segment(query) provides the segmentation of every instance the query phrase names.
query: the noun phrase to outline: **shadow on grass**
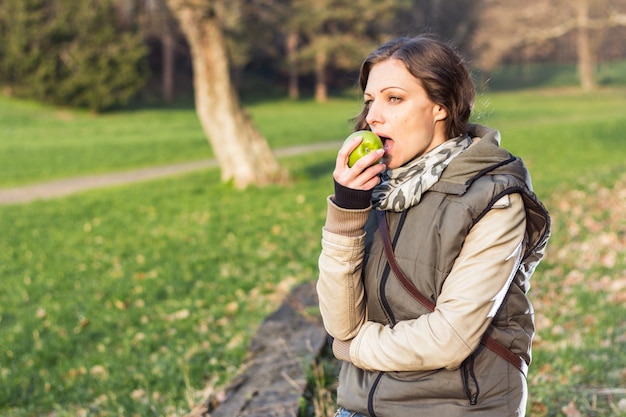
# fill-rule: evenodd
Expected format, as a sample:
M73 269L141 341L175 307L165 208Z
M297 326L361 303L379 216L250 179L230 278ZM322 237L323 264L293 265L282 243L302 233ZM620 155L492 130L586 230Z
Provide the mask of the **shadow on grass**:
M314 179L328 178L330 182L332 179L332 174L334 167L334 161L330 161L326 162L322 162L305 166L303 170L307 178Z
M527 64L502 66L490 73L483 73L477 72L477 80L482 90L495 91L517 91L536 88L573 87L580 87L580 81L576 64L543 63L541 64ZM613 62L604 62L597 65L595 73L595 79L599 86L608 87L616 87L626 85L626 61L617 61Z

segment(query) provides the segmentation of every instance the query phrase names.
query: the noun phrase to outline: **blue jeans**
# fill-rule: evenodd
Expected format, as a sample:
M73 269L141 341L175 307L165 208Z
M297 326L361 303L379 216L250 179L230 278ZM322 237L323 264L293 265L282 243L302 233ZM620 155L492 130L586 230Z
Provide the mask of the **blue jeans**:
M340 407L336 412L334 416L335 417L368 417L364 415L354 412L347 410L342 407Z

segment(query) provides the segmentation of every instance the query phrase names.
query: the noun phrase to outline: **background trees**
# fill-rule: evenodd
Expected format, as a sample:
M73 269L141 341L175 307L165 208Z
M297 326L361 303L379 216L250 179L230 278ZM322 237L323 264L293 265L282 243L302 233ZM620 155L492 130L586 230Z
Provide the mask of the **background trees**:
M145 59L147 49L132 25L125 27L117 22L111 0L92 0L88 2L32 0L3 0L0 4L0 77L6 93L54 103L87 108L98 111L125 104L143 87L148 73Z
M354 74L363 56L375 45L392 36L432 32L452 41L472 62L475 67L487 72L505 63L529 63L548 60L577 63L583 89L593 89L597 83L593 73L598 60L626 58L623 41L626 36L626 0L532 0L513 6L507 0L382 0L232 0L220 13L220 26L225 35L231 80L236 88L249 88L252 80L261 78L274 89L280 88L292 99L309 93L323 102L332 88L340 89L354 82ZM155 90L163 101L172 102L181 91L189 92L191 76L191 53L182 29L162 0L0 0L0 83L6 93L101 111L124 104L138 94L155 98Z
M431 32L451 40L478 70L489 72L501 65L553 61L577 63L583 89L593 89L599 81L594 76L597 61L626 58L623 41L626 36L626 0L532 0L513 6L505 0L234 0L220 12L220 27L225 35L231 80L237 89L249 91L253 80L263 79L262 85L292 98L310 95L323 102L333 88L341 89L354 83L354 75L362 57L375 45L392 36ZM172 102L178 94L191 92L192 74L190 48L180 26L162 0L0 0L0 83L5 93L100 111L123 105L135 96Z
M530 0L512 7L507 0L352 0L233 0L224 7L219 22L225 35L232 82L238 90L249 88L253 80L263 79L263 84L294 99L309 94L324 102L332 88L340 89L354 83L354 74L363 56L375 45L391 36L431 32L451 40L478 69L488 72L505 63L529 63L547 60L574 63L578 66L582 89L592 89L598 84L595 72L597 61L626 58L623 41L626 36L626 0ZM100 111L123 105L135 96L171 102L183 91L187 96L191 89L192 72L190 48L180 26L162 0L90 0L76 3L70 0L0 0L0 83L5 93ZM202 0L197 4L212 4L210 0Z
M479 66L486 70L491 70L502 63L521 55L528 62L555 58L557 48L569 49L573 51L573 56L562 56L561 59L576 59L581 87L588 91L596 88L595 67L604 45L608 50L611 44L623 42L626 32L618 30L620 26L626 26L626 2L622 0L560 0L556 1L532 0L517 4L512 12L510 2L503 0L482 0L481 12L483 24L477 30L475 41Z
M361 61L375 45L390 36L389 32L395 19L402 13L408 11L409 1L402 0L293 0L292 5L293 14L289 19L290 26L301 41L295 52L299 72L314 75L314 97L319 102L325 102L328 97L329 74L331 70L348 72L358 67Z

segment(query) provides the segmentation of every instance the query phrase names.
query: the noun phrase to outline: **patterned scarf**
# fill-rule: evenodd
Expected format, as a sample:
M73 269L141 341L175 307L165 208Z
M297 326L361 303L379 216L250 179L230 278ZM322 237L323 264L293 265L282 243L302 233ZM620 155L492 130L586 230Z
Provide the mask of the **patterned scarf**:
M470 146L472 141L468 135L462 135L447 141L418 158L414 159L403 166L395 169L387 169L381 176L383 182L373 189L372 204L378 210L401 212L419 203L423 194L438 181L442 173L452 160Z

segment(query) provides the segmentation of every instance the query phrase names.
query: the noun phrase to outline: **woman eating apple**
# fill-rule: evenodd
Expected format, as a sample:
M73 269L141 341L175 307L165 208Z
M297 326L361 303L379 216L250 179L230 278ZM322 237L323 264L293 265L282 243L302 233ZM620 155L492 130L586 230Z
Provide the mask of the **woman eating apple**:
M337 392L338 416L400 417L427 416L524 416L527 399L526 371L531 359L531 344L534 330L532 305L527 295L530 277L543 256L550 230L549 214L532 190L529 173L521 160L501 147L499 131L469 122L476 92L463 59L446 43L426 35L392 40L371 53L361 65L359 82L363 95L363 109L355 120L355 130L370 130L382 140L383 148L366 153L349 167L350 155L361 145L363 134L345 142L338 152L333 175L335 192L327 199L327 217L323 231L317 288L321 313L336 358L342 361Z

